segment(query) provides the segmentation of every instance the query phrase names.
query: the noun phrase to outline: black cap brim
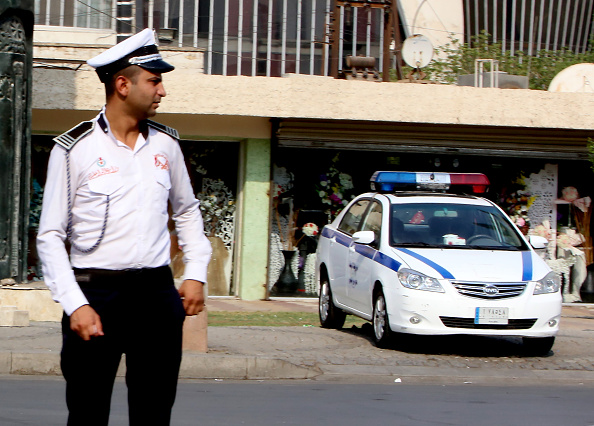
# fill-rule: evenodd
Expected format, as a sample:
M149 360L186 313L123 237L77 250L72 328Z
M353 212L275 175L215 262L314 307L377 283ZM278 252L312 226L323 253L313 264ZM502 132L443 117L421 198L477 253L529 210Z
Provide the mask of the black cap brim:
M137 65L146 70L155 73L166 73L174 70L175 68L174 66L168 63L161 59L154 60L138 64Z

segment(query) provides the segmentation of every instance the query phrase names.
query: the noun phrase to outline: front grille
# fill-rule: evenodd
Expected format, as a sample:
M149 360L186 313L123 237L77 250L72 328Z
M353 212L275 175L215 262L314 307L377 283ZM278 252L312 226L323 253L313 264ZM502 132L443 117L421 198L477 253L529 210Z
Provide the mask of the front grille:
M528 329L532 327L537 320L536 318L532 319L509 319L507 324L474 324L474 318L447 317L441 316L440 318L442 322L446 327L453 328L476 329L494 329L513 330Z
M494 300L516 297L522 294L526 287L526 283L521 282L517 283L495 283L473 282L469 282L453 281L452 284L461 295L476 298Z

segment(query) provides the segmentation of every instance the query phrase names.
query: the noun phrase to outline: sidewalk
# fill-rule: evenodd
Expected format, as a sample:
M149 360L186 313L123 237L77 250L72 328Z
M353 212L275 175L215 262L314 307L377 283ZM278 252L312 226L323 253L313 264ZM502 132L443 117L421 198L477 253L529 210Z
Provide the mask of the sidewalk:
M372 346L370 325L340 330L325 330L316 324L310 327L208 327L208 354L185 352L180 377L190 379L305 379L338 381L397 382L410 383L541 384L550 383L594 386L594 305L572 305L564 305L560 332L550 357L526 357L521 354L521 340L455 336L401 339L393 349L382 350ZM29 374L60 375L59 356L61 341L59 322L32 322L30 327L0 327L0 374ZM277 299L269 301L242 301L231 298L208 298L207 305L209 311L280 311L317 312L317 299Z

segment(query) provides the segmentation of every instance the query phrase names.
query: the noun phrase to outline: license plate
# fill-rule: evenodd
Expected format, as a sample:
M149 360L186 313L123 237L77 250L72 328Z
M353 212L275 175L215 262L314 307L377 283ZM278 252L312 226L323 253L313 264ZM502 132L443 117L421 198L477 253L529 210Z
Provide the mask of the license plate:
M475 324L508 324L509 312L509 308L503 307L477 307L475 311Z

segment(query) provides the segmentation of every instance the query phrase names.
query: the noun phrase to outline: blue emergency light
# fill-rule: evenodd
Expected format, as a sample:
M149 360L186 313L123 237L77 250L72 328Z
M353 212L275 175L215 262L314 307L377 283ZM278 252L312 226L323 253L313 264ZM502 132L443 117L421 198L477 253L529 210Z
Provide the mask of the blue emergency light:
M474 193L485 193L490 183L486 175L479 173L455 173L433 172L412 172L390 171L376 171L372 176L370 180L372 190L380 192L392 192L399 189L402 190L413 188L419 190L448 191L452 186L467 186L471 187Z

